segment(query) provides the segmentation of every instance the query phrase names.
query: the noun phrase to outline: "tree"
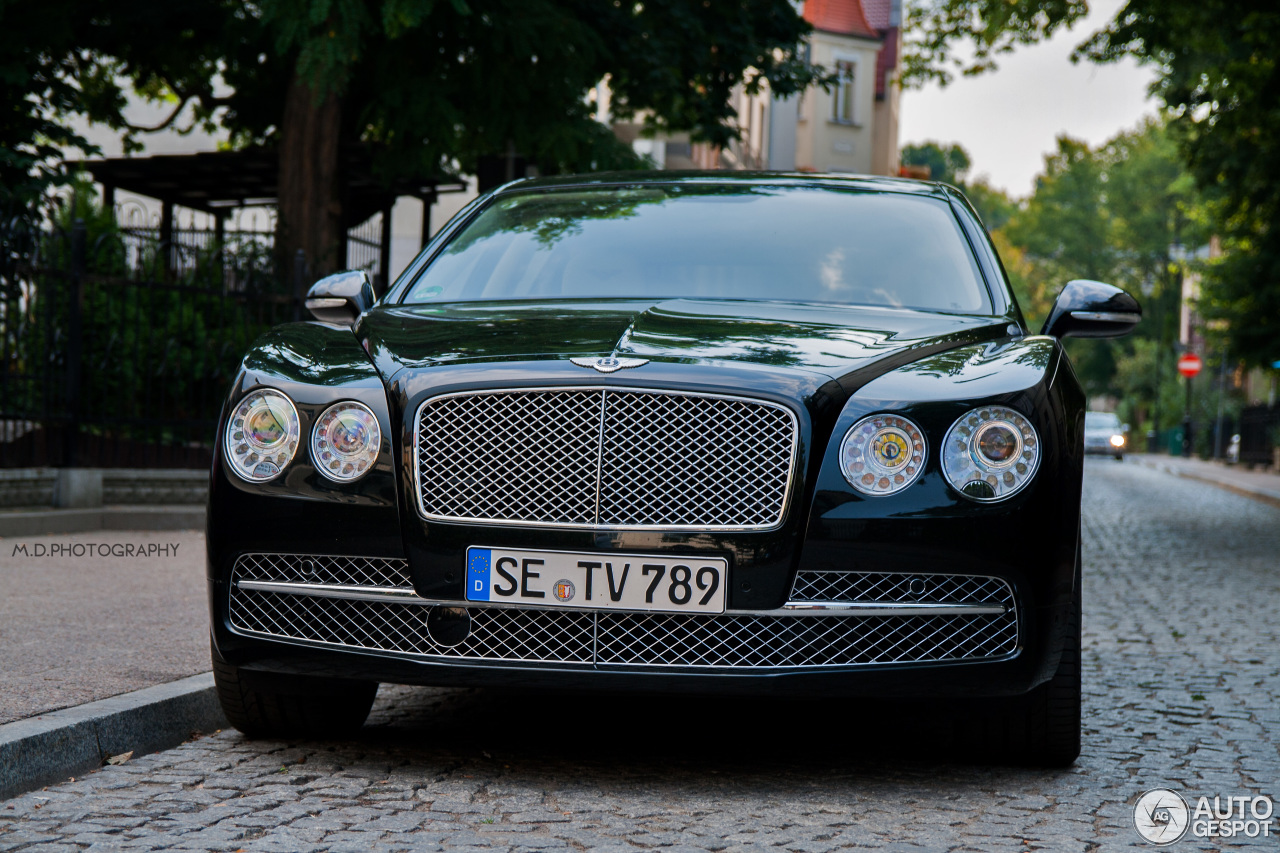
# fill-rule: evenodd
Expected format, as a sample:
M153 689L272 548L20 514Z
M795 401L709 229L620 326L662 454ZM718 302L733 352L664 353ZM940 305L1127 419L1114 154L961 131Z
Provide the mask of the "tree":
M1280 10L1273 3L1220 0L1129 0L1108 27L1080 47L1076 54L1104 63L1130 55L1157 68L1158 76L1154 89L1169 110L1172 131L1199 187L1219 204L1215 225L1222 238L1224 257L1206 271L1201 309L1206 317L1227 321L1232 351L1252 364L1268 364L1280 357L1280 150L1280 60L1274 46L1280 42Z
M650 127L692 131L693 138L723 145L736 135L729 93L739 83L756 92L764 82L784 97L826 77L802 59L797 46L809 28L788 0L738 0L732 4L661 0L627 4L569 0L275 0L195 0L158 6L133 0L62 0L58 20L71 21L52 35L42 30L51 14L46 6L26 13L14 0L0 0L0 28L14 43L31 42L27 66L14 66L11 102L20 105L26 96L20 79L43 61L55 86L34 111L63 127L65 114L79 112L120 129L131 142L139 131L124 122L125 86L173 106L167 123L217 124L231 130L235 145L274 144L280 159L278 247L287 258L301 248L316 273L334 268L345 214L340 169L343 146L358 144L373 152L375 172L382 177L435 175L446 169L474 170L479 155L517 149L548 173L639 165L639 160L593 117L584 95L607 75L617 119L643 112ZM23 125L0 141L30 143L48 129Z
M1088 12L1087 0L908 0L902 66L902 83L909 88L933 81L945 86L957 74L974 75L996 68L996 56L1012 52L1017 46L1032 44L1049 37L1064 26L1068 28Z
M966 150L958 144L953 144L943 147L940 143L930 141L917 145L906 145L901 151L901 161L903 165L914 166L927 166L930 170L930 179L958 186L963 180L962 175L968 171L971 165L971 160Z
M1001 251L1023 307L1034 323L1042 319L1062 285L1072 278L1088 278L1116 284L1137 295L1144 308L1144 319L1133 336L1119 341L1067 341L1075 367L1089 393L1121 396L1129 402L1127 414L1135 423L1149 416L1166 425L1168 413L1161 402L1171 381L1175 392L1174 350L1177 339L1183 268L1172 255L1177 244L1194 247L1207 243L1210 232L1206 207L1182 161L1173 135L1161 122L1149 121L1096 147L1061 136L1055 153L1045 157L1045 172L1037 178L1035 192L996 235Z
M145 130L129 126L122 114L125 99L115 75L126 69L141 91L156 96L162 87L169 94L198 91L202 104L213 109L221 104L212 89L219 58L208 50L206 32L221 30L222 17L216 3L200 0L179 4L119 3L109 11L93 0L52 0L37 4L11 0L0 0L0 161L0 208L14 210L32 205L49 186L69 182L72 176L62 161L65 149L97 154L97 149L69 126L68 120L77 113L129 133ZM163 85L157 73L165 72Z

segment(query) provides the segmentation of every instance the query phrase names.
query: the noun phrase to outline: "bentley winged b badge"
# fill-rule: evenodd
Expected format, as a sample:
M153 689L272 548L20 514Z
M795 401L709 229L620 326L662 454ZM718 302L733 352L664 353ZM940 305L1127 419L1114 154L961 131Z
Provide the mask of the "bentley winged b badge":
M624 369L635 368L648 363L648 359L634 358L621 358L609 356L605 357L576 357L569 359L574 365L585 368L592 368L603 373L611 373Z

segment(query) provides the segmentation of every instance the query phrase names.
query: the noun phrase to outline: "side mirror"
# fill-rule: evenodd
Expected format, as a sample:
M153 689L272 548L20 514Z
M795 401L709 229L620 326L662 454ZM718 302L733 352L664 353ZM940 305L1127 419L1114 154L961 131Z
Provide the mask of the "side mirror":
M1091 338L1118 337L1129 333L1141 319L1141 308L1133 297L1121 289L1101 282L1086 280L1069 281L1058 297L1040 333L1060 338L1069 336Z
M305 306L316 319L322 322L350 326L374 304L376 298L367 272L360 270L337 273L321 279L310 288L305 299Z
M1130 424L1125 423L1121 425L1120 430L1123 433L1128 433L1130 430Z

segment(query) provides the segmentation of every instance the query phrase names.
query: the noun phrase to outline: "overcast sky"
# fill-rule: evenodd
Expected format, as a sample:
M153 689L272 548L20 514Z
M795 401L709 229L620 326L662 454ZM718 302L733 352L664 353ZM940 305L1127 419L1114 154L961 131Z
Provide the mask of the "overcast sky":
M1131 61L1103 66L1083 62L1074 65L1068 60L1073 48L1114 16L1123 0L1091 0L1091 14L1070 31L1062 32L1046 43L1022 48L999 60L999 70L972 78L958 78L943 90L936 85L902 93L899 143L905 145L931 140L943 143L959 142L969 153L973 163L970 178L986 174L993 185L1019 197L1030 194L1035 175L1042 171L1044 155L1055 149L1055 138L1062 133L1097 144L1138 123L1144 115L1155 115L1157 103L1146 95L1154 72Z

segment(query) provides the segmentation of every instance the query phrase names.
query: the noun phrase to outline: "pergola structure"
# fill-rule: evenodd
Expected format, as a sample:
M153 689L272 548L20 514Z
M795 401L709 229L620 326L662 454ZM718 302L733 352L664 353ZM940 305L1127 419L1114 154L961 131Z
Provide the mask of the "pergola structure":
M277 152L266 147L241 150L104 159L85 163L85 167L104 188L104 204L114 205L115 191L121 190L158 200L161 204L159 235L162 244L172 244L175 205L210 214L214 220L217 241L223 242L226 216L236 208L276 204L279 165ZM383 215L379 251L380 269L385 276L390 267L391 211L397 197L410 195L423 201L422 244L430 237L429 210L440 194L466 191L466 182L453 178L399 179L386 183L374 177L371 156L367 149L353 146L342 150L344 241L338 256L346 258L346 232L380 211Z

